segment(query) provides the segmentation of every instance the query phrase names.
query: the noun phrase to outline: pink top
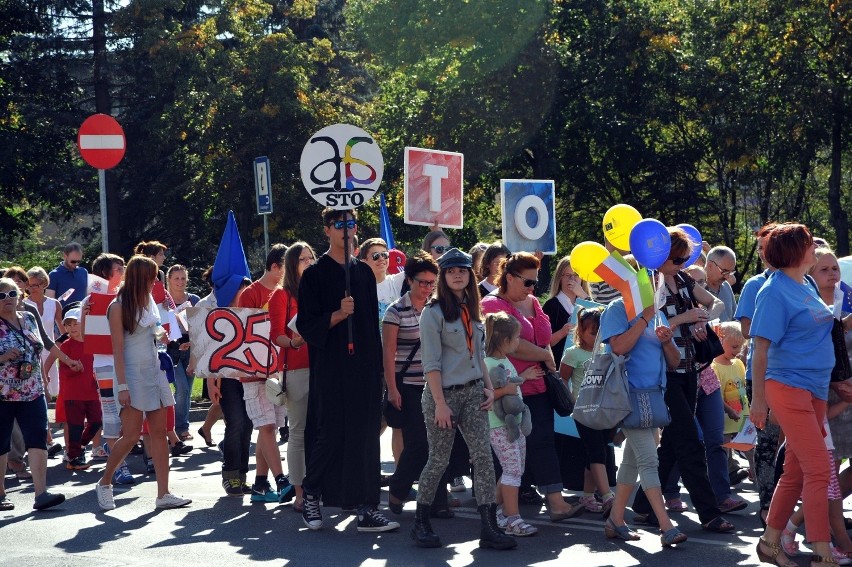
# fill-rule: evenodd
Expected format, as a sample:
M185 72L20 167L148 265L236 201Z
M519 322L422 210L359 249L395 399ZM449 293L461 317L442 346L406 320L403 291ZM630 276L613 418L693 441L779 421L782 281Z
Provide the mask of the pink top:
M494 313L503 311L511 315L519 321L521 326L520 338L528 341L540 347L545 348L550 344L552 333L549 317L544 313L537 298L532 295L532 303L535 315L529 318L520 313L513 304L496 295L487 295L481 302L483 314ZM546 392L546 386L543 378L524 381L520 388L523 396L542 394ZM508 358L519 374L528 368L540 364L540 362L521 360L509 355Z
M699 375L699 385L707 396L720 388L720 380L711 366L707 366Z

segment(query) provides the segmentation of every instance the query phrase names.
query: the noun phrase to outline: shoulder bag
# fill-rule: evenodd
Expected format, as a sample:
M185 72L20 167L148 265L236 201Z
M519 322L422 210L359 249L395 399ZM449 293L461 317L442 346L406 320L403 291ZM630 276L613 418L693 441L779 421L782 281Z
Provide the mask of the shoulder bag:
M565 383L557 373L544 367L544 378L548 399L556 414L562 417L568 417L573 413L574 405L570 393Z
M288 368L289 348L282 348L284 358L281 378L279 380L273 377L269 377L269 367L271 359L271 353L273 346L273 341L271 323L270 319L269 353L266 366L267 372L267 379L265 384L265 388L267 399L276 406L282 406L286 404L287 399L286 394L287 390L286 381ZM290 309L292 299L288 292L287 297L287 305L285 321L290 321Z
M388 401L388 391L385 386L382 401L383 415L388 426L395 429L399 429L405 426L405 417L403 411L397 408ZM398 390L401 386L405 375L421 345L419 338L417 342L401 367L400 371L395 373L395 380Z
M579 390L572 414L576 421L592 429L599 430L614 428L631 412L630 391L625 368L627 357L616 355L609 351L601 352L600 331L595 342L592 358L585 363L585 375Z

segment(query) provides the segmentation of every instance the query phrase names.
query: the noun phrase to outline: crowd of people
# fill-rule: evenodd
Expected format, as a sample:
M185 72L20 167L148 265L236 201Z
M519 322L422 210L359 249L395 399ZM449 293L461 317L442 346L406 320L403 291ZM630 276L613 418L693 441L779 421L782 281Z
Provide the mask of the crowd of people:
M68 244L56 269L10 267L0 277L0 467L34 483L36 510L62 504L63 495L47 491L48 458L62 451L48 424L47 400L56 396L56 422L64 425L64 467L77 471L92 466L85 447L92 443L91 459L107 459L94 493L100 509L114 509L113 485L135 483L125 461L131 451L142 451L157 481L156 508L176 508L192 503L169 489L169 456L192 451L188 410L197 366L185 319L177 318L180 329L164 330L160 313L188 308L245 307L268 312L271 342L278 350L287 390L280 405L267 395L267 375L207 376L204 395L214 403L197 435L212 447L211 425L224 416L221 482L225 495L293 506L310 530L322 529L324 506L356 513L358 532L392 532L402 526L380 509L382 485L388 488L387 510L398 517L406 501L417 502L409 536L420 547L442 546L431 520L453 518L454 493L469 475L481 519L480 546L504 550L539 530L522 517L520 504L544 504L551 522L560 522L586 512L602 516L607 538L635 541L642 536L627 523L658 527L664 548L688 540L673 520L688 507L680 497L681 481L705 531L734 533L731 515L748 507L731 489L747 478L756 483L764 532L756 548L760 560L789 567L798 549L796 530L804 521L814 565L852 564L852 542L847 535L841 500L852 491L852 474L839 463L852 455L852 388L836 370L852 320L838 299L839 263L827 244L799 223L772 223L756 231L757 250L766 270L745 281L738 299L735 292L737 257L730 248L695 241L680 228L670 228L671 252L651 281L659 281L658 300L633 317L618 292L605 283L582 281L567 256L558 260L546 302L540 303L541 254L509 250L502 242L478 243L468 253L453 247L447 233L433 229L397 272L388 269L392 251L381 237L358 242L357 212L325 209L321 217L329 248L319 256L305 241L271 246L262 275L252 283L247 270L204 274L212 290L204 299L188 291L188 269L178 263L163 271L167 247L158 241L141 242L129 260L102 253L86 272L79 244ZM614 429L598 430L573 422L574 434L565 434L566 418L556 415L547 375L558 375L576 400L587 366L601 345L625 359L630 389L662 391L668 424L663 427L628 417ZM379 439L386 426L393 428L394 474L381 476ZM756 448L737 452L725 447L750 420L758 430ZM109 338L109 353L83 348L96 329ZM252 431L257 430L254 481L248 484ZM284 427L288 433L285 475L277 436ZM2 490L0 511L15 508ZM623 448L620 463L612 462L614 444ZM579 499L565 498L564 490L582 491Z

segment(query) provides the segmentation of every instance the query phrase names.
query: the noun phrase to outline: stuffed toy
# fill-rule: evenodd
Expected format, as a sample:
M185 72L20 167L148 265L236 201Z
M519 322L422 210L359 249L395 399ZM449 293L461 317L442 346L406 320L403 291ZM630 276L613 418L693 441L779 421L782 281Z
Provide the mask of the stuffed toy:
M492 408L498 418L505 422L508 440L513 443L522 434L527 437L531 431L531 415L529 409L518 394L506 395L494 401ZM489 370L492 385L495 389L511 384L520 385L524 380L516 374L512 377L509 371L503 364L499 364Z

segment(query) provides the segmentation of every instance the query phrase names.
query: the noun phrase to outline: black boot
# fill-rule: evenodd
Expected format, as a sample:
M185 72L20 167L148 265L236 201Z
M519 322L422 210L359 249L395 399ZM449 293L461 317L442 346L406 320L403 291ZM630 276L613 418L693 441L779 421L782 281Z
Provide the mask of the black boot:
M489 547L494 549L503 550L514 549L517 545L516 540L512 537L507 535L498 527L496 519L496 502L491 504L479 505L478 508L481 518L481 531L479 547Z
M417 503L415 514L415 523L411 530L411 536L417 546L429 548L441 547L441 543L439 538L432 530L430 522L430 512L431 506L423 504Z

